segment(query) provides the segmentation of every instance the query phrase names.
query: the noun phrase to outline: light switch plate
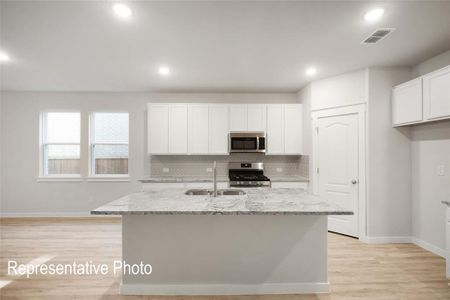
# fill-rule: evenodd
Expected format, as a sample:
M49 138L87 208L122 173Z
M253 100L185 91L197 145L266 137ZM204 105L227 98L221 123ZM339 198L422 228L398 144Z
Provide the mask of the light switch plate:
M206 172L209 173L210 173L214 170L211 168L206 168Z
M281 172L284 170L280 167L279 167L275 169L277 170L276 171L280 173Z
M436 168L436 172L438 176L445 176L445 167L442 163L440 166L439 164Z
M170 169L165 167L165 169L164 167L162 171L164 172L162 173L169 173L170 171Z

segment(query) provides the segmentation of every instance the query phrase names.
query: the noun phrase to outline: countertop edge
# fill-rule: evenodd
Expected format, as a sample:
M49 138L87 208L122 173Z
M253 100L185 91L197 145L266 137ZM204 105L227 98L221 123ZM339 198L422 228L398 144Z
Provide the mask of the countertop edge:
M304 211L290 212L268 211L208 211L90 211L91 215L352 215L355 213L348 211L342 211L338 212L334 211L324 211L318 212L310 211L312 212Z

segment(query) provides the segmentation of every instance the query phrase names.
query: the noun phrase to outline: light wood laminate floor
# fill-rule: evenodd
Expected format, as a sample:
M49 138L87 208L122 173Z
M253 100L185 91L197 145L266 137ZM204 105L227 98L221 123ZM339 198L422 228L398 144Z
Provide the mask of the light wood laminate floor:
M191 299L210 300L258 300L331 299L450 299L450 286L445 277L445 260L412 244L394 244L372 245L362 243L355 239L329 233L329 278L331 285L331 293L315 295L290 295L186 297L122 296L118 295L120 277L111 274L106 276L66 276L62 277L34 276L29 279L23 276L19 277L7 276L7 261L13 259L21 263L35 262L64 263L92 261L96 263L106 263L111 264L113 260L121 258L121 232L120 219L116 218L2 218L1 226L0 286L4 285L0 290L1 299L118 299L187 300Z

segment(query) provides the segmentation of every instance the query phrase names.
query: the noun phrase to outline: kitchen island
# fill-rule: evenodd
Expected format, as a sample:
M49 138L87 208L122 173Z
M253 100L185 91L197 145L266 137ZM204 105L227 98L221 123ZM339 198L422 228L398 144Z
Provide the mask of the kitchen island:
M301 189L256 189L245 189L245 195L225 196L214 197L207 195L186 195L184 189L158 189L131 194L93 210L91 214L122 215L122 238L123 260L129 263L137 264L141 262L152 265L154 271L149 275L122 275L121 294L174 295L272 294L305 293L327 292L329 288L327 273L327 216L353 214Z

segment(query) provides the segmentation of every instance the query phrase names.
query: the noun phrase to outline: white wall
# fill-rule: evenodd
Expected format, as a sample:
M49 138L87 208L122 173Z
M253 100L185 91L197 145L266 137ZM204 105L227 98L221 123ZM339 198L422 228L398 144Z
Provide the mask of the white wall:
M1 192L2 198L1 213L5 214L24 213L57 214L66 214L75 213L86 214L89 210L122 196L139 189L140 185L137 180L146 176L149 171L149 161L146 151L146 116L145 111L147 102L214 102L281 103L297 103L297 97L296 93L232 94L161 94L139 93L69 93L15 92L4 92L0 94L2 104L1 115L2 124L1 129L1 137L2 143L1 152L2 172L1 183L3 188ZM38 159L39 139L39 112L46 109L75 109L87 113L91 111L112 110L124 110L130 112L130 154L129 169L132 182L37 182L39 164ZM87 144L87 136L83 134L81 142Z
M312 101L311 106L311 110L316 110L342 106L367 102L366 87L366 69L364 69L321 80L315 81L311 83L311 97Z
M410 128L393 128L391 124L391 87L410 79L410 70L406 68L369 68L368 73L368 116L367 120L368 146L367 158L368 162L367 169L367 235L372 238L387 237L409 237L411 233L411 164L410 141Z
M450 121L443 121L429 124L417 125L411 127L412 139L412 184L413 188L412 192L413 214L413 236L431 249L445 249L445 208L440 202L443 200L450 200ZM413 68L414 76L419 76L443 67L450 64L450 50L419 64ZM436 173L436 167L443 164L446 171L445 176L438 176Z

